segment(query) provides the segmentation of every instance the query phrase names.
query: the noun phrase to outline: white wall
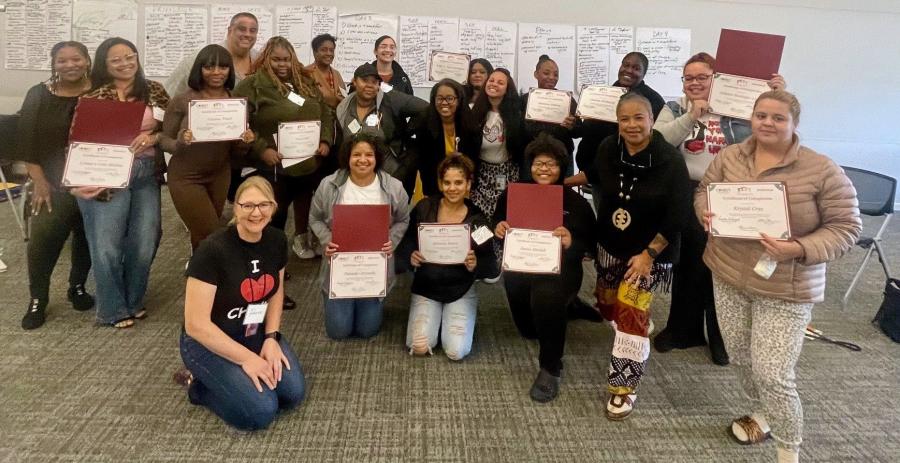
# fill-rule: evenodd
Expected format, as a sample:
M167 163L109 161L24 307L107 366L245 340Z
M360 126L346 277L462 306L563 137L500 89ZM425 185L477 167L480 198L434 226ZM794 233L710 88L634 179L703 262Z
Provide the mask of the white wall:
M715 53L720 27L787 35L781 71L786 77L789 89L797 94L803 106L800 129L805 144L830 155L840 163L872 169L900 178L900 124L895 113L900 106L900 2L888 0L642 0L620 1L598 0L566 0L561 2L494 0L380 0L376 2L359 0L282 0L241 2L233 0L138 0L138 4L155 3L176 3L335 4L340 13L376 12L410 15L426 15L479 18L523 22L681 27L692 29L693 52L706 51ZM28 87L47 77L47 73L0 70L0 114L17 110ZM0 38L7 34L4 21L0 21ZM4 53L4 41L0 39L0 56Z

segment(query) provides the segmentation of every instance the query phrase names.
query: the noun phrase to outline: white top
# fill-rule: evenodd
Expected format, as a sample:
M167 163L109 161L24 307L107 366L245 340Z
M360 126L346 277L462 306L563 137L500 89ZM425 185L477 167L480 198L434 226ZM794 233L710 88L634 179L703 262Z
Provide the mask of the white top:
M339 201L340 204L353 205L369 205L388 204L387 198L384 191L381 188L377 176L368 186L357 186L349 177L344 185L342 194Z
M499 113L493 110L488 112L487 118L482 131L483 139L479 158L483 161L494 164L500 164L505 163L509 159L504 132L504 127L502 119Z

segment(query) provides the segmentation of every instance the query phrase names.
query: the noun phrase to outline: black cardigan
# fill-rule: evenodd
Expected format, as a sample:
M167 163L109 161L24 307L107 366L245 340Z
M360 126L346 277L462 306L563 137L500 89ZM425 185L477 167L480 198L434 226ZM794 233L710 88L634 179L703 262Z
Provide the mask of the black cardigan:
M666 141L658 131L653 130L650 145L640 152L631 157L618 142L618 138L607 138L599 147L596 160L586 173L595 195L599 195L600 203L598 214L597 238L600 246L617 259L626 261L631 257L642 252L659 233L668 241L668 245L655 261L661 263L677 263L680 245L680 234L686 223L692 202L692 195L687 168L680 152ZM619 207L630 212L631 222L624 231L613 225L613 214ZM631 164L638 164L651 167L639 168L623 163L622 159Z
M475 272L469 272L464 264L448 265L423 263L415 272L411 289L411 293L423 296L442 303L449 303L457 300L469 290L476 279L496 274L496 262L492 249L492 239L489 239L478 246L473 239L470 244L476 255L477 263ZM410 257L412 252L418 249L418 225L422 223L437 223L440 202L443 196L439 194L427 197L418 202L411 212L409 226L396 252L397 256L396 263L399 271L411 269ZM466 198L465 203L468 210L463 223L470 224L470 233L482 226L490 227L489 223L478 207Z
M16 159L41 166L48 181L53 188L59 188L64 169L70 126L79 97L62 97L52 94L44 83L39 83L28 91L20 111L21 115L18 124L18 138L15 153Z
M440 162L445 158L446 154L443 127L439 127L437 131L428 123L428 112L431 108L426 108L418 122L418 126L415 130L415 142L417 149L423 192L425 196L435 195L439 193L437 182L437 169ZM474 163L478 160L482 134L473 128L467 129L457 126L455 129L458 140L457 151L462 153L471 159Z
M582 261L585 256L594 256L596 248L596 237L595 228L596 220L591 207L585 198L570 188L563 186L563 226L572 234L572 245L562 253L561 278L571 272L576 272L581 276ZM496 224L507 219L507 188L498 199L492 229L496 229Z

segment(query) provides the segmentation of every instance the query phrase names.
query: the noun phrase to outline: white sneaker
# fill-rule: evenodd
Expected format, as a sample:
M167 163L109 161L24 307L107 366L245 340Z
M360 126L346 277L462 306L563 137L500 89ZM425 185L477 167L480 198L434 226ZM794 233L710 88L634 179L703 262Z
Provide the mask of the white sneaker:
M313 259L316 255L312 249L307 246L307 236L308 235L304 234L294 236L293 244L292 248L295 254L301 259Z
M633 410L636 394L632 393L633 394L614 395L610 395L606 408L606 414L608 419L615 421L619 421L623 420L629 416Z

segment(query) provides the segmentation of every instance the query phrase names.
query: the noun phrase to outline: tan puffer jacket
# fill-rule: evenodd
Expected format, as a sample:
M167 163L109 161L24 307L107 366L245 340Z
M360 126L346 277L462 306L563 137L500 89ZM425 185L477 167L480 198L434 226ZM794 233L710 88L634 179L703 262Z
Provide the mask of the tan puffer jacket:
M695 211L701 220L707 209L706 185L715 182L779 181L787 185L792 237L803 247L805 257L788 262L780 262L772 276L767 280L760 277L752 270L765 250L759 241L718 237L709 239L704 255L704 261L715 276L740 289L766 296L794 302L821 302L824 298L826 271L825 263L839 257L854 245L861 231L861 223L855 189L841 168L829 158L799 144L799 140L795 134L793 144L782 163L754 176L755 135L741 143L727 146L711 163L695 194Z

